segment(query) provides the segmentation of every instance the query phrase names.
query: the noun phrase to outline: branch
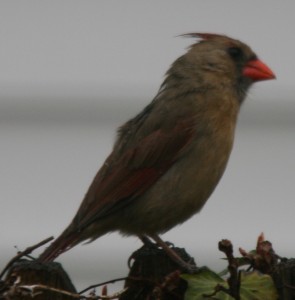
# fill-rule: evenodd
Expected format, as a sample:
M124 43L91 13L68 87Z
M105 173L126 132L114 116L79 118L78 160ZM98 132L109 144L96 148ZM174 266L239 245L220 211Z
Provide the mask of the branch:
M0 275L0 279L2 279L2 278L9 268L17 261L21 258L29 254L35 250L36 249L42 246L55 238L52 236L34 245L27 248L23 251L18 253L15 257L11 259L3 270Z
M79 292L80 295L91 289L93 289L97 287L111 283L114 283L118 281L126 280L129 278L127 277L123 277L121 278L114 279L112 280L106 281L102 283L92 285Z
M109 296L98 296L94 295L86 296L79 294L70 292L56 288L48 286L41 284L35 284L33 285L14 285L9 291L5 293L5 296L14 296L19 295L24 296L29 294L32 297L34 297L45 291L48 291L62 295L68 296L73 298L73 299L106 300L116 299L117 298L127 290L128 289L124 289L121 291ZM18 282L21 280L19 279L16 281Z

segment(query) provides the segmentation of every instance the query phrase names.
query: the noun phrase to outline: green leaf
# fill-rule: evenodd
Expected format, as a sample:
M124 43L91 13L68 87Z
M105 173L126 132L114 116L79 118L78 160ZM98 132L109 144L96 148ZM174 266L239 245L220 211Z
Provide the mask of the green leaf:
M277 300L278 298L277 292L271 277L267 275L262 274L256 271L252 272L247 272L243 271L241 274L241 285L240 292L241 300ZM226 288L228 288L228 283L218 275L209 269L203 266L197 274L192 275L186 274L182 275L182 278L188 282L188 288L185 295L185 300L198 300L211 299L203 297L204 294L212 294L215 288L218 284L222 285ZM213 299L228 300L233 300L232 297L223 292L218 292Z
M215 273L209 269L203 266L197 274L191 275L187 274L183 274L182 277L184 279L188 282L188 288L184 300L196 300L211 299L203 297L204 294L212 294L217 284L221 284L226 288L228 288L228 283ZM232 297L223 292L218 292L216 298L223 300L233 300Z
M250 272L244 272L244 270L241 274L241 288L240 290L241 300L277 300L278 296L276 288L271 277L271 276L260 273L256 271Z

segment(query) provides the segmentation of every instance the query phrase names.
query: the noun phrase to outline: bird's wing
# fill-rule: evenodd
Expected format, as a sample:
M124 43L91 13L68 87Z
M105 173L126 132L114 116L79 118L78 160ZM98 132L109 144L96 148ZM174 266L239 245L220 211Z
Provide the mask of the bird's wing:
M115 163L112 163L111 169L107 171L105 177L101 174L104 170L99 171L88 191L73 222L82 230L99 219L130 203L130 201L136 201L136 198L146 191L151 185L159 179L182 154L190 143L194 134L194 118L188 118L185 120L180 120L173 125L169 130L158 129L152 132L131 148L126 150ZM107 160L106 166L110 160L112 162L112 153Z

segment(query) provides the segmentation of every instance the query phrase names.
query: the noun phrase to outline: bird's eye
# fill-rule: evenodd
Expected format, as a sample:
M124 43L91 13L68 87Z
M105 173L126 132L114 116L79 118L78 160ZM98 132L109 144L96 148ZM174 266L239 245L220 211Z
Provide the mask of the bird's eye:
M242 58L243 54L242 50L238 47L230 47L229 49L228 47L228 52L231 57L236 60Z

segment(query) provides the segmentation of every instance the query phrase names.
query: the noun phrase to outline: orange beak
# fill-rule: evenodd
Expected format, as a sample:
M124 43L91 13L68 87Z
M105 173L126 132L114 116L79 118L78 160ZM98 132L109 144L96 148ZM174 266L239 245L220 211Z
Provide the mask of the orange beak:
M255 59L250 61L249 61L246 65L243 70L243 76L250 78L254 81L257 81L274 79L277 77L275 75L269 67L260 60L259 59Z

